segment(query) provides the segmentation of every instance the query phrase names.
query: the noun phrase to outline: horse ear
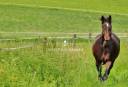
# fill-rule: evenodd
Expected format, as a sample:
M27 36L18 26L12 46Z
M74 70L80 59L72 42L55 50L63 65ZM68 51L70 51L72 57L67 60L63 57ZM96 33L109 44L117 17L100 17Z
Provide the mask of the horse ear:
M109 21L111 24L112 19L111 15L109 15Z
M100 16L102 17L100 18L102 25L104 22L104 16Z
M104 20L104 16L101 16L100 20L103 21Z

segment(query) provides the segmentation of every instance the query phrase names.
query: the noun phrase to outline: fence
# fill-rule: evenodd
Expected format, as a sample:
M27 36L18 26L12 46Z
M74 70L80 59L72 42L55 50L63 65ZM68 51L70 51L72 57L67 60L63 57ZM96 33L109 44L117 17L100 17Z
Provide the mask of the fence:
M19 39L22 40L29 40L43 38L45 37L50 38L57 38L61 39L66 38L79 38L88 39L92 39L96 37L99 33L89 33L91 32L87 33L60 33L56 32L50 33L34 32L0 32L0 41L4 41L15 40ZM116 33L117 36L121 38L128 38L128 33Z
M72 42L71 43L73 48L77 47L76 46L76 40L77 38L81 38L91 40L95 38L99 33L48 33L32 32L0 32L0 36L3 37L7 35L9 36L7 37L15 36L12 38L4 38L2 39L1 37L0 41L2 42L3 41L14 41L18 39L16 38L17 36L21 38L19 39L17 40L31 40L38 39L42 39L43 43L42 41L44 48L45 48L47 43L48 42L47 39L52 39L51 42L54 48L56 47L56 41L53 40L55 39L53 38L58 39L56 38L63 39L64 39L64 46L66 46L67 42L66 43L66 39L72 39ZM14 48L1 48L0 50L6 51L11 50L22 49L26 48L30 48L34 46L35 45L24 45L26 46L22 46ZM126 38L128 37L128 33L116 33L117 36L121 38ZM22 38L23 37L26 36L28 37ZM43 49L45 50L47 49L45 49Z

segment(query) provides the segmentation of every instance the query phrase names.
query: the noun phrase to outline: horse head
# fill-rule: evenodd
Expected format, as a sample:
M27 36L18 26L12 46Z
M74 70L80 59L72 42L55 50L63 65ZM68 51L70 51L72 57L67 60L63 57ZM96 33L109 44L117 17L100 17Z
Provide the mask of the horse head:
M107 17L101 16L102 30L102 32L103 40L107 41L111 39L111 34L112 30L111 19L112 21L111 16Z

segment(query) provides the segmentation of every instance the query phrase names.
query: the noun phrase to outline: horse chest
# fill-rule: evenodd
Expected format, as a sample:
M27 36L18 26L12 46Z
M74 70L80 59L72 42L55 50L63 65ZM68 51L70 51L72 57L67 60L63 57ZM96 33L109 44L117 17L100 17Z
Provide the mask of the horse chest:
M102 39L100 38L98 39L97 39L93 46L93 54L96 60L103 61L101 62L105 63L110 60L112 60L113 61L118 55L118 50L119 52L118 47L118 46L115 41L116 40L111 39L113 40L107 42L107 43L102 42Z
M106 61L110 60L110 51L107 47L106 49L104 49L101 56L101 60L105 63Z
M103 62L104 65L107 61L112 60L112 57L111 57L114 51L114 44L112 43L110 43L106 44L103 48L102 46L101 59Z

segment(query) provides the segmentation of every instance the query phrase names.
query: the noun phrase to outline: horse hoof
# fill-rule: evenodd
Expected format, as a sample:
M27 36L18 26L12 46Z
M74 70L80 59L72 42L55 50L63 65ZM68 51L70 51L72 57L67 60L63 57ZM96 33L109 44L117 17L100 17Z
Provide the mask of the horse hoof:
M108 76L103 76L102 79L104 81L108 79Z
M108 77L106 76L101 77L97 78L102 82L108 79Z
M98 80L103 81L103 78L102 77L98 77Z

